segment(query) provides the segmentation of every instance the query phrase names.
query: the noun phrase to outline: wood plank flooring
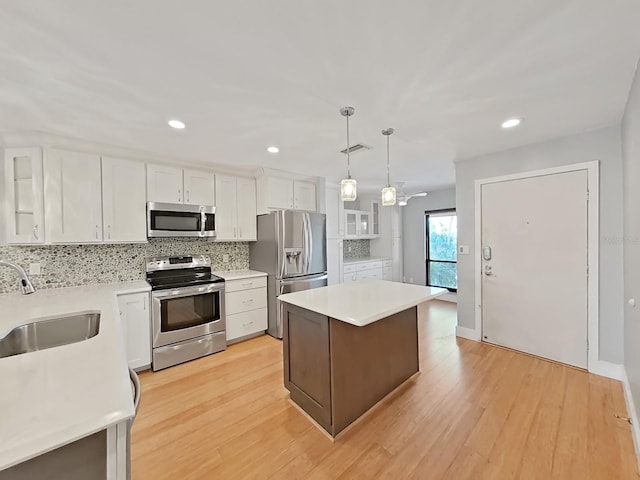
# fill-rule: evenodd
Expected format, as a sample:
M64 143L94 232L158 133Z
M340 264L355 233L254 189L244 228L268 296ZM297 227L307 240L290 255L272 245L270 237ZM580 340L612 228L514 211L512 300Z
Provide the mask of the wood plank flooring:
M228 347L227 351L158 372L141 373L143 391L140 411L133 428L132 458L133 480L190 479L516 479L639 479L629 423L613 415L627 416L621 383L509 350L458 338L454 335L456 320L455 304L434 301L429 304L427 320L419 326L421 372L399 389L381 405L333 443L292 405L283 386L282 343L267 335Z

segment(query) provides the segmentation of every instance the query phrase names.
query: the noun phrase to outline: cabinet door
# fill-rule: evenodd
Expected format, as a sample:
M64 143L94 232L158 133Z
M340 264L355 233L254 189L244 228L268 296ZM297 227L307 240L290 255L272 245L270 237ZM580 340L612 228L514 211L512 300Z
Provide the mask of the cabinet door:
M299 210L312 211L317 211L316 200L316 186L313 182L294 181L293 185L294 191L294 208Z
M357 211L345 210L345 238L354 238L358 236L358 215Z
M294 201L293 180L274 177L267 177L267 184L268 207L274 209L294 209Z
M104 242L146 242L146 206L145 183L145 167L144 163L116 158L102 157L103 230Z
M183 203L183 173L182 169L170 166L147 164L147 200L154 202L177 203Z
M371 201L371 235L374 237L380 237L380 202L376 201Z
M215 196L214 191L215 185L214 178L214 174L210 172L197 170L186 169L183 171L184 181L184 203L198 205L215 205Z
M45 208L47 239L53 243L94 243L103 241L102 221L101 170L100 157L97 155L52 149L47 151L44 167Z
M256 192L256 183L254 179L237 177L236 181L237 189L237 216L238 240L253 241L257 240L257 227Z
M137 369L149 366L151 363L151 332L149 306L149 293L135 293L137 294L118 295L118 303L120 312L121 324L127 356L128 363L131 368Z
M216 226L216 236L217 240L237 240L237 214L236 199L237 195L236 176L215 175L216 210L215 214Z
M383 267L382 272L382 279L385 280L391 281L393 280L392 267L388 266L390 267Z
M43 243L45 235L44 223L42 152L40 148L12 148L4 150L5 168L5 185L7 209L7 219L8 243L25 244L34 244Z
M359 233L358 231L359 236L371 236L371 222L370 218L371 216L369 213L361 212L358 215L358 219Z

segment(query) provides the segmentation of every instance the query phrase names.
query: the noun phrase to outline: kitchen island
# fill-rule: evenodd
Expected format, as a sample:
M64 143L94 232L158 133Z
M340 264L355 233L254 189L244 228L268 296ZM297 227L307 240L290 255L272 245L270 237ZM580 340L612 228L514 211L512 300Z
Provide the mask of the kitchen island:
M444 288L419 286L379 280L371 280L323 287L279 296L282 307L284 333L283 337L284 384L290 393L290 398L333 437L343 430L402 383L419 371L418 344L418 320L422 310L420 305L447 292Z

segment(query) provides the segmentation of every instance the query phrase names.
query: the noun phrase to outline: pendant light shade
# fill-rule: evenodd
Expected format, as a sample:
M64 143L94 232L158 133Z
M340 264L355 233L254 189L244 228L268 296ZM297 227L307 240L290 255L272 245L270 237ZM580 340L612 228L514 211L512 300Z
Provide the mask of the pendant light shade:
M389 138L394 132L394 128L387 128L389 129L382 130L382 134L386 136L387 142L387 186L382 189L382 206L392 206L396 204L396 189L390 185L390 171L389 148Z
M347 178L341 181L341 197L342 201L355 201L357 197L357 181L351 177L350 170L350 155L349 132L349 117L353 115L355 111L354 107L347 106L340 109L340 113L346 118L347 132L347 146L346 150L347 158Z

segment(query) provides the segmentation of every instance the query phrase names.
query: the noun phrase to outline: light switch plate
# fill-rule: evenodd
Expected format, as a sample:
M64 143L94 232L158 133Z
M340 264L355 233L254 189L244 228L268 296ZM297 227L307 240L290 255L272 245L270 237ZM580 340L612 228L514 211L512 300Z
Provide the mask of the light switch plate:
M41 264L39 263L30 263L29 266L29 274L32 275L40 275L41 273Z
M229 254L223 254L223 263L229 263Z
M458 248L458 254L469 254L469 252L470 250L468 245L459 245Z

